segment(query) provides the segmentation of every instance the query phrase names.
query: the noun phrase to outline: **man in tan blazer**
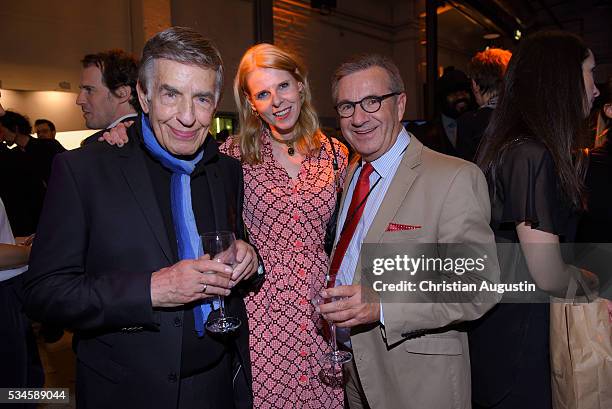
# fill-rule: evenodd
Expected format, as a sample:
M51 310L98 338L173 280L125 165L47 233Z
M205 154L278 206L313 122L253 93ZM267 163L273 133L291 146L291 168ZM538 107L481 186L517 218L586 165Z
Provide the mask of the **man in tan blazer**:
M391 409L395 408L436 409L471 408L469 357L467 336L460 323L478 318L493 305L477 297L473 302L451 303L384 303L370 287L360 284L362 257L360 251L362 243L483 243L494 246L494 236L489 226L490 208L487 184L481 171L473 164L432 151L403 129L401 122L406 104L406 95L398 69L389 59L376 55L361 55L341 65L334 74L332 91L344 136L361 157L350 168L339 213L338 236L332 259L331 277L337 272L338 281L353 285L340 285L323 291L324 297L341 297L345 299L318 306L324 318L337 324L339 342L354 353L353 361L345 365L346 390L350 408ZM496 267L487 269L478 276L463 275L463 280L498 281L500 271ZM350 339L342 337L342 328L350 328Z

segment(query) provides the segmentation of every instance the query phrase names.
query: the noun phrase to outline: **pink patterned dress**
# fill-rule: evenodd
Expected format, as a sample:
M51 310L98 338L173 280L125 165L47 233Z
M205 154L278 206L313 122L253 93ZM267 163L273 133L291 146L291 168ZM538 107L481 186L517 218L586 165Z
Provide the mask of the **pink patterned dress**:
M318 358L330 349L320 332L321 322L310 301L315 289L320 290L323 286L329 260L322 246L327 223L334 209L336 197L332 163L333 155L328 138L323 138L320 151L303 159L297 180L291 179L286 170L273 159L269 134L265 130L262 134L262 163L255 165L243 163L245 199L243 216L250 233L250 240L258 249L266 267L266 279L260 291L246 298L250 327L250 346L253 375L254 407L258 409L271 408L343 408L343 391L341 386L329 387L318 378L319 367ZM347 171L347 148L334 139L340 172L341 184ZM229 138L221 147L222 152L240 159L240 150Z

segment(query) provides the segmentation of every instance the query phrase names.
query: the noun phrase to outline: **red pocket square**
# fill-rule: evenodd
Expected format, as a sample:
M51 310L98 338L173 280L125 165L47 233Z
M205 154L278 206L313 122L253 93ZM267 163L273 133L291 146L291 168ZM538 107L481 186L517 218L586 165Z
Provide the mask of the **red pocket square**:
M410 225L394 223L389 223L387 228L386 231L391 232L395 231L399 231L414 230L422 228L422 226L418 225Z

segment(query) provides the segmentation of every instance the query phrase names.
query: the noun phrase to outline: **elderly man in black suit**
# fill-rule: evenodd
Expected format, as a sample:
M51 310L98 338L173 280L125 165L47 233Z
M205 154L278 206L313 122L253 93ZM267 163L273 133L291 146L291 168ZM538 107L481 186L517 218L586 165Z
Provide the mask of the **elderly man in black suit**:
M25 282L25 310L32 318L74 329L77 360L77 406L91 408L129 407L166 408L231 408L252 406L247 317L242 295L263 278L255 250L244 241L237 240L237 264L232 268L204 256L197 260L198 232L229 230L246 240L242 217L242 172L239 162L219 153L215 142L206 136L222 89L222 61L216 48L192 29L173 27L154 36L144 47L137 92L144 112L130 129L130 141L123 150L106 144L93 144L59 155L55 163ZM242 326L231 336L215 337L203 330L203 321L214 306L211 296L226 295L226 311L242 320Z

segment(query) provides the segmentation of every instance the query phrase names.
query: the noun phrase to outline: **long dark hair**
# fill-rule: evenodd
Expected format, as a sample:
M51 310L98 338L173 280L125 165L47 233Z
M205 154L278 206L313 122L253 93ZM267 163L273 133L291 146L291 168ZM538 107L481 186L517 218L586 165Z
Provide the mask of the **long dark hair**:
M558 31L548 31L533 34L522 42L510 60L500 98L489 125L485 132L486 149L479 157L479 165L495 185L496 174L505 153L513 143L522 138L530 138L542 142L551 154L559 179L560 187L575 209L584 209L583 198L584 186L582 181L583 161L581 154L573 158L580 146L585 126L585 107L586 95L581 64L589 55L589 50L580 38L572 34Z

